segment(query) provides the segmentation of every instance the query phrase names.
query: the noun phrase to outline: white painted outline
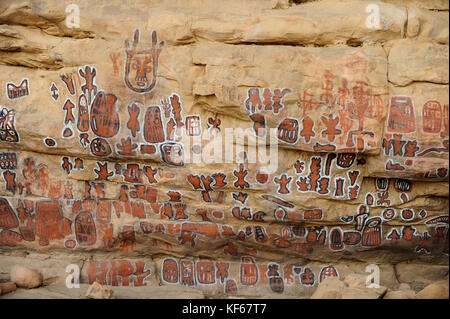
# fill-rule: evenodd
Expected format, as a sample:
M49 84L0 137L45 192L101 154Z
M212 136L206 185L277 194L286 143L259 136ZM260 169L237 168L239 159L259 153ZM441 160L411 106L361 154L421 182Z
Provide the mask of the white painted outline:
M331 228L328 234L328 245L330 250L334 252L338 252L343 250L345 249L344 238L344 233L341 227L335 227ZM335 249L330 246L332 246L331 235L334 230L336 230L340 233L341 241L342 248L338 249Z
M6 94L5 95L8 100L13 101L24 97L31 96L30 82L29 78L25 77L21 79L19 84L17 87L11 80L10 82L6 82L5 89ZM14 98L10 98L8 92L8 85L11 84L16 88L21 86L25 80L27 85L26 85L28 93L29 94L21 96Z
M166 284L179 284L180 277L179 266L178 262L175 258L167 257L168 258L164 258L161 263L161 281ZM165 262L169 260L171 260L175 262L177 270L177 278L176 282L169 282L165 280L164 274Z
M295 118L290 118L286 117L281 120L277 126L277 140L289 145L295 145L297 144L300 131L300 126L299 121ZM283 140L279 138L280 128L281 124L287 121L294 121L297 125L297 131L294 142L288 142Z
M301 286L311 287L315 286L316 282L316 275L312 268L308 266L304 267L302 272L299 273L299 282ZM313 283L311 284L306 284L302 282L301 275L305 274L306 269L310 269L309 270L313 276Z
M410 208L405 208L401 210L400 216L403 221L412 221L415 217L416 214L415 213L414 209ZM412 217L407 219L408 218L404 218L403 213L407 210L408 210L412 212Z
M72 251L76 249L78 247L78 243L76 239L67 239L65 240L64 241L64 248L68 249ZM75 246L72 248L67 247L66 244L67 241L71 241L75 242Z
M258 273L260 272L259 268L257 264L252 256L242 256L239 265L239 280L240 284L246 287L253 287L258 285L259 281L260 274ZM255 267L256 269L256 281L254 284L250 285L243 283L242 278L242 270L244 265L251 265ZM251 261L251 263L247 262L250 261ZM245 259L246 261L243 260Z
M53 138L48 136L42 139L45 146L49 148L57 148L58 145L57 140L56 140ZM54 141L55 143L55 145L53 146L48 146L45 141L48 139L50 139Z
M319 283L323 282L322 281L322 274L324 270L330 268L334 269L335 273L336 271L336 275L335 277L339 278L339 273L336 267L332 265L328 265L330 266L325 266L321 268L319 276ZM324 277L327 278L332 276L326 276L328 277Z
M77 239L76 238L75 240L77 244L76 246L91 247L96 245L98 239L98 235L97 226L96 226L94 217L92 213L92 212L85 210L80 209L80 210L73 219L73 231L75 235L75 239L77 236L76 227L76 221L81 213L89 213L92 219L92 223L94 226L95 238L95 242L92 244L88 245L79 243Z
M55 83L55 82L52 81L49 87L50 93L51 91L50 95L54 101L56 103L59 99L60 95L59 93L59 89ZM53 90L52 92L51 87L54 85L55 86L57 90L56 89L56 94L58 94L57 98L55 99L53 96Z
M198 287L199 286L208 286L215 285L217 284L216 271L216 266L214 261L212 260L197 260L195 263L195 270L197 282ZM210 283L201 283L198 277L199 276L198 265L202 262L211 262L213 266L213 274L214 282Z
M272 180L272 181L277 189L276 192L276 194L281 195L289 195L292 193L291 188L291 186L290 186L294 180L294 178L295 177L291 176L285 172L278 176L274 176ZM280 193L279 190L281 188L281 184L280 184L275 181L276 177L277 179L281 179L283 176L285 174L287 179L291 178L290 179L286 184L286 188L288 192L289 193ZM250 183L248 184L250 185ZM250 188L252 187L248 187ZM248 172L248 169L247 170Z
M381 216L383 220L388 221L392 220L396 217L397 213L397 212L394 208L390 207L389 208L385 208L382 212ZM385 213L389 212L387 211L393 211L393 214L391 218L387 218L385 217Z
M180 259L178 263L179 271L179 285L188 287L192 287L197 286L196 275L196 271L195 262L194 260L186 259ZM183 278L182 274L183 274L182 264L183 262L187 262L192 263L192 270L193 282L195 282L191 285L182 283L182 278Z
M63 129L61 131L61 138L65 139L66 140L71 139L75 137L75 133L72 127L72 125L68 124L70 125L64 125ZM66 129L70 129L72 131L72 135L67 137L64 137L64 132Z
M195 136L201 136L203 131L202 129L202 125L201 116L197 114L193 114L195 115L186 115L184 121L184 126L185 136L190 136L188 137ZM199 130L200 131L199 134L188 134L188 129L187 127L188 119L196 119L194 118L198 118Z

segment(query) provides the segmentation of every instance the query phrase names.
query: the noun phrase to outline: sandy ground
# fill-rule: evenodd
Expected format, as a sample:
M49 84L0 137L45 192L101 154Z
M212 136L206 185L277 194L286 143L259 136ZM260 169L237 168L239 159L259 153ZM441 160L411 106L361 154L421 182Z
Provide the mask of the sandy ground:
M156 287L111 287L114 292L115 299L202 299L207 297L197 290L186 287L164 286ZM64 282L43 286L33 289L29 289L17 288L17 290L0 296L0 299L87 299L85 295L89 285L87 284L80 284L80 288L67 288Z

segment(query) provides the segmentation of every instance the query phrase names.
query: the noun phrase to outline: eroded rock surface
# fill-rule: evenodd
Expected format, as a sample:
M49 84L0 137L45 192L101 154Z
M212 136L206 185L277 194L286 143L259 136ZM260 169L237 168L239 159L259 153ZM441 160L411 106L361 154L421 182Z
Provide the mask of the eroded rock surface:
M223 1L88 1L68 9L62 1L9 1L0 2L0 175L0 264L2 277L15 262L39 269L48 288L55 281L62 285L69 263L79 267L81 283L131 287L188 287L183 296L311 298L355 298L363 293L370 298L407 298L448 274L449 113L448 68L448 2L436 0L422 1L389 0L383 1ZM381 290L372 290L363 286L367 265L378 265ZM317 288L327 277L346 278L347 290L334 293ZM411 285L409 291L397 290L400 284ZM22 254L32 254L22 261Z

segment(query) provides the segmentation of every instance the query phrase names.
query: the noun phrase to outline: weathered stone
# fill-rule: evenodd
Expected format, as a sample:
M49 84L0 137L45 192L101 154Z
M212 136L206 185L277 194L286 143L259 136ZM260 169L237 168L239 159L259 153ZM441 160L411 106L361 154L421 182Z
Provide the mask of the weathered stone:
M407 289L400 289L402 290L394 291L389 291L384 295L383 299L415 299L416 294L413 290Z
M398 288L398 290L411 290L409 285L406 283L401 283Z
M0 295L6 294L12 292L16 290L16 284L13 282L3 282L5 283L0 283Z
M114 295L115 299L198 299L204 299L206 295L204 295L196 289L182 286L156 286L134 287L127 287L121 286L119 287L114 287ZM46 286L41 286L34 289L19 289L13 292L1 296L2 299L86 299L85 293L90 285L86 284L80 284L80 288L76 289L67 289L65 282L60 282L58 283Z
M325 290L325 289L314 293L311 298L312 299L342 299L342 294L340 291L336 290Z
M345 283L337 277L329 277L322 281L317 288L311 297L311 299L342 299L342 295L343 291L346 287Z
M438 12L417 8L413 6L408 6L408 24L406 33L408 37L420 39L422 41L426 41L443 44L449 44L449 17L447 12Z
M42 253L38 253L34 251L31 251L24 257L18 254L16 255L9 255L3 254L0 264L0 273L4 273L8 276L0 279L9 280L9 274L12 267L17 264L24 266L31 269L39 269L43 279L43 283L52 282L56 279L61 282L65 282L67 274L66 269L67 265L73 265L77 266L82 270L83 260L89 258L87 257L79 255L75 252L63 256L59 253L52 252L48 253L44 252Z
M380 299L385 293L387 288L386 287L374 288L352 288L348 288L343 290L342 293L342 299Z
M217 15L214 24L211 16L205 16L199 19L194 19L192 26L193 33L198 37L229 43L277 43L300 44L318 44L323 45L344 43L352 45L364 42L376 42L401 38L405 32L404 25L406 18L406 9L378 1L370 2L379 6L379 10L383 14L379 24L371 28L366 27L367 14L366 8L368 4L355 1L321 1L302 4L301 6L293 6L286 10L279 11L275 10L269 13L259 15L255 14L250 16L238 15L230 16L229 14ZM334 15L324 17L324 11L334 11Z
M425 286L443 278L447 275L449 270L448 265L438 265L416 264L400 263L395 266L398 279L401 283L406 283L410 285L415 291L417 286L420 290Z
M446 181L449 167L448 159L448 145L446 135L445 113L448 108L449 98L448 85L416 82L404 87L400 87L393 85L389 85L390 98L386 120L380 156L369 158L368 173L371 176L381 177L385 176L402 178L410 180L439 180ZM403 115L396 118L396 108L403 106L410 111L409 116ZM442 110L434 113L433 108ZM399 126L400 121L406 123Z
M395 43L390 50L388 59L389 67L389 81L394 84L400 86L405 86L415 81L420 82L429 82L439 84L448 84L449 79L448 75L449 61L449 49L448 45L442 45L412 40L402 40Z
M113 285L117 299L142 294L172 298L311 298L382 298L389 287L388 297L407 297L448 274L449 101L448 96L448 16L448 4L438 0L332 1L249 0L245 1L153 1L143 0L83 2L71 7L60 1L0 1L0 179L0 281L6 280L10 268L16 264L40 270L43 278L42 294L54 298L83 298L88 284ZM68 271L79 272L82 293L65 288ZM328 277L341 278L341 289L324 290ZM39 296L38 291L18 289L6 297ZM379 289L366 288L366 279L375 278L379 271ZM399 289L399 283L408 283L412 289ZM75 15L79 8L80 26Z
M362 288L366 287L366 285L367 275L354 274L350 274L345 277L344 282L348 287L353 288Z
M98 282L94 282L87 290L85 294L87 298L96 299L113 299L114 297L114 290L105 286L100 285Z
M449 297L449 285L448 278L447 280L443 280L435 282L432 283L428 285L422 290L417 293L416 296L417 299L448 299Z
M445 11L445 10L449 11L449 5L448 1L444 0L383 0L386 2L394 4L398 6L416 6L420 8L432 10L441 10Z
M27 289L39 287L42 283L42 275L36 270L32 269L19 265L14 265L10 272L11 281L15 283L18 287L25 288L29 288Z

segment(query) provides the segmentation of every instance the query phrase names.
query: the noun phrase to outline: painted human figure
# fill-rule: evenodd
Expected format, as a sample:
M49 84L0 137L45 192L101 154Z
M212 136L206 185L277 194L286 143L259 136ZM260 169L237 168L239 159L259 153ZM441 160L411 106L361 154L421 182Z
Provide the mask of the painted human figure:
M356 137L356 148L358 152L363 152L365 145L365 140L364 136L368 136L372 138L375 136L374 132L364 129L364 122L367 115L365 114L367 109L369 108L369 100L368 83L359 80L353 89L353 95L354 103L349 103L348 108L350 118L358 121L358 130L353 130L348 132L348 136L346 144L347 147L354 147L354 137Z

